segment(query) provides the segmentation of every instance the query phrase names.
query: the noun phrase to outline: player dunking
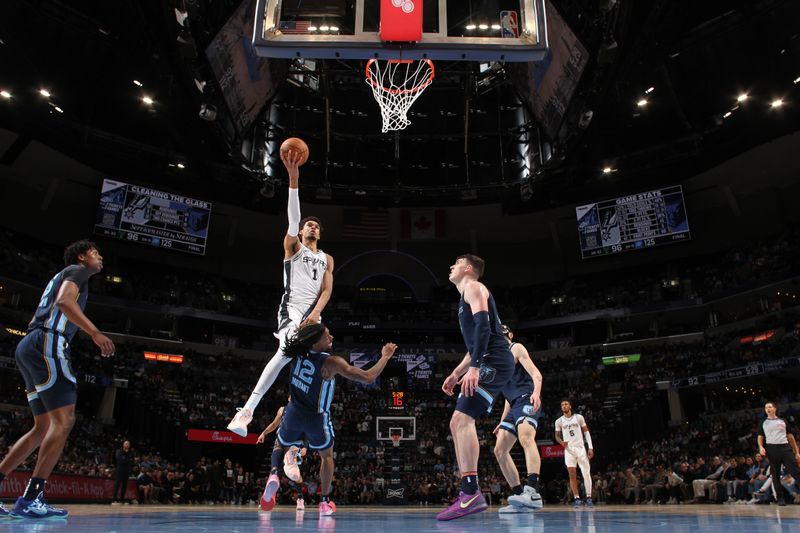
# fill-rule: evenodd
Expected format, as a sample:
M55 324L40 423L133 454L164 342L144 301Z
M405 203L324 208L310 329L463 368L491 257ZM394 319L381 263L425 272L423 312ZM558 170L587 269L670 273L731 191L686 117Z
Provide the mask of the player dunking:
M565 463L568 471L570 484L573 494L575 507L580 507L581 503L578 487L576 465L580 467L583 479L587 506L593 508L592 495L592 483L589 460L593 458L594 453L592 439L583 416L572 412L571 401L564 399L561 403L562 415L555 423L555 437L557 442L565 448ZM588 458L584 443L584 435L588 446Z
M279 468L282 463L286 447L308 445L309 449L318 453L321 459L320 472L321 501L319 508L320 516L329 516L335 513L336 507L329 497L334 470L333 454L334 432L329 412L334 392L335 378L338 374L350 380L366 384L374 383L398 347L390 342L383 346L380 359L367 371L351 365L341 357L329 355L333 337L323 323L311 322L302 326L287 342L284 354L293 361L290 380L291 398L284 411L272 455L270 475L261 499L261 508L267 512L273 509L280 484L278 474Z
M513 342L513 331L504 324L501 329L509 343L515 362L514 374L511 381L503 393L505 400L501 421L493 431L497 438L494 451L501 470L513 493L508 499L509 505L500 509L499 512L506 513L521 512L542 507L542 499L539 493L539 476L541 461L535 438L538 425L537 414L541 407L542 375L531 359L529 353L523 345ZM524 451L528 473L527 486L522 486L517 468L509 452L518 439Z
M301 220L298 189L299 177L298 162L301 158L295 151L288 151L280 156L289 174L288 229L284 241L284 292L278 312L278 327L275 335L279 340L279 349L263 370L255 387L243 408L239 410L227 427L231 431L241 436L247 436L247 425L251 422L254 411L263 396L272 385L280 371L291 360L284 355L285 342L303 323L320 322L322 311L330 299L333 283L333 258L317 248L322 229L320 221L317 217L307 217Z
M103 268L102 257L93 242L83 240L68 245L64 254L65 268L53 277L44 290L33 318L28 327L28 333L18 344L15 355L16 363L23 377L29 406L34 416L34 427L12 446L0 465L0 482L23 462L38 448L38 458L30 480L23 495L19 497L10 513L0 506L0 515L9 514L14 517L35 519L66 518L69 512L50 506L44 499L46 481L59 459L75 420L75 406L77 398L77 380L70 363L69 343L79 327L89 335L104 357L113 356L115 349L113 342L99 331L83 312L88 296L88 279Z
M501 330L501 321L492 295L479 280L483 273L485 264L481 258L471 254L466 254L458 257L450 269L449 279L457 288L461 296L458 313L461 330L468 352L464 359L444 381L442 389L447 395L452 395L454 386L460 382L461 390L450 423L461 479L461 488L459 496L448 508L437 515L437 520L450 520L484 511L488 506L479 488L477 472L479 452L479 443L475 424L476 419L490 412L495 398L508 384L514 372L514 357Z

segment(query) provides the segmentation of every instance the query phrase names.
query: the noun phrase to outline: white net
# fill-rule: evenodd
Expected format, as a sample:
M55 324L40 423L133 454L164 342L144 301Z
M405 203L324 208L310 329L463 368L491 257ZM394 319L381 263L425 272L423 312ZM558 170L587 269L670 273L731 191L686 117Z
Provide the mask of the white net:
M407 116L409 109L424 90L434 79L434 69L433 62L426 59L418 61L379 60L370 59L366 67L366 81L371 86L373 94L381 109L382 121L382 132L395 131L405 129L411 122Z

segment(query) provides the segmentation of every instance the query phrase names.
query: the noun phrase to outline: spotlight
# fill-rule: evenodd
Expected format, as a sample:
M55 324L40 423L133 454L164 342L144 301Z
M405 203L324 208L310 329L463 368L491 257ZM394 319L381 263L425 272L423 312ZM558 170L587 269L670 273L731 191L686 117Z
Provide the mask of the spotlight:
M777 108L781 107L784 103L785 102L781 99L776 99L772 101L770 105L773 108Z
M727 118L731 116L733 112L729 111L724 114L723 113L723 118Z
M311 32L315 32L319 29L315 26L312 25L308 27L308 31Z
M51 95L51 93L45 89L43 88L38 91L40 95L46 98L49 98Z
M151 106L154 104L154 100L151 97L147 96L143 96L141 99L143 103L149 106Z
M648 104L648 100L643 98L636 102L638 107L643 107L647 105Z
M476 25L474 24L467 24L465 28L466 30L471 31L476 29Z
M603 174L609 174L613 172L613 168L611 167L604 167L602 170Z
M330 26L330 31L334 32L338 32L339 31L339 27L337 26L332 26L334 25Z
M499 30L501 29L501 25L497 24L493 24L491 27L492 30Z
M654 87L650 86L645 92L645 94L649 94L653 92L654 91Z
M139 87L143 87L143 84L138 80L134 79L133 82L133 84Z
M736 97L737 102L743 102L748 99L749 95L747 93L743 93L739 95Z
M490 27L487 24L483 23L484 24L479 24L478 27L481 30L486 30Z
M210 121L214 121L217 116L217 108L210 104L203 103L200 108L199 115L203 120Z
M796 84L800 83L800 76L796 78L793 81L794 84Z
M3 91L0 91L0 96L1 96L6 99L8 99L12 98L12 94L9 92L5 90L1 90Z
M58 106L55 106L54 108L58 113L62 113L64 112L63 109Z
M320 31L325 32L329 31L330 27L326 24L324 24L319 27L319 29Z
M179 162L179 163L176 164L176 167L180 169L184 169L186 168L185 164Z

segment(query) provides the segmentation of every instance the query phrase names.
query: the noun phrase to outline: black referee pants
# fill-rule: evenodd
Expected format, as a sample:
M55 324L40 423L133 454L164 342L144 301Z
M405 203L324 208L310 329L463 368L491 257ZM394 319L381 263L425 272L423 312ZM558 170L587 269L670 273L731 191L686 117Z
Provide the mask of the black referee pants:
M786 490L780 482L781 476L781 465L785 466L787 471L793 477L795 486L800 488L800 469L795 461L795 457L789 444L766 444L765 447L775 490L779 500L785 500L791 495L786 494Z

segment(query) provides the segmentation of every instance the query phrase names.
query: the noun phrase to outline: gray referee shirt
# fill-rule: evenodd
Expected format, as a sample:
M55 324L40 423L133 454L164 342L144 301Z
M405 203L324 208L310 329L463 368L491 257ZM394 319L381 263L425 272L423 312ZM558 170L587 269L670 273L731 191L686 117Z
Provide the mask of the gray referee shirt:
M764 438L766 444L772 444L777 445L784 444L788 444L787 433L787 427L786 422L780 418L771 419L767 418L760 424L759 432Z

